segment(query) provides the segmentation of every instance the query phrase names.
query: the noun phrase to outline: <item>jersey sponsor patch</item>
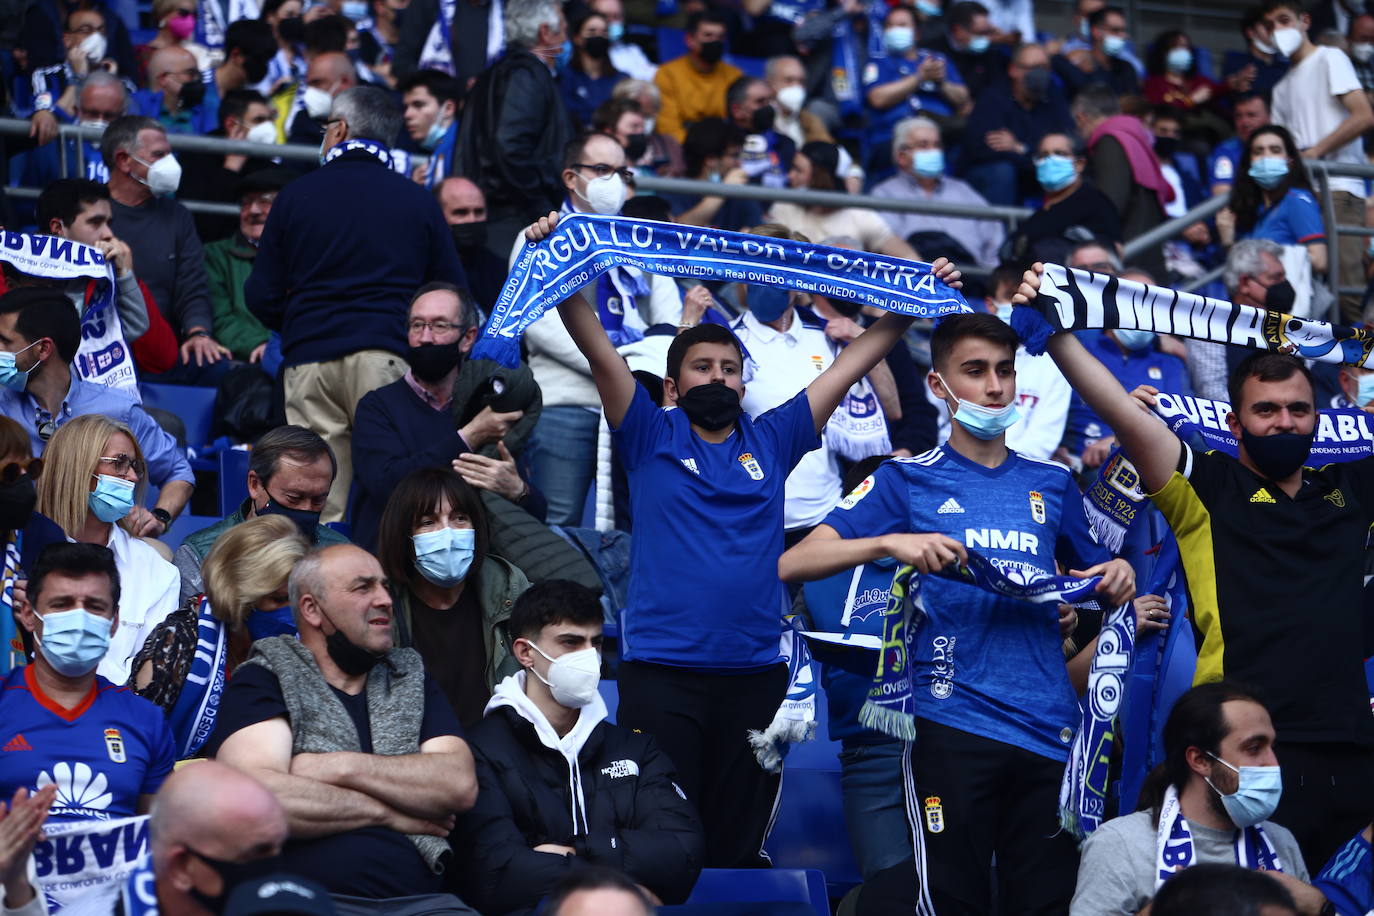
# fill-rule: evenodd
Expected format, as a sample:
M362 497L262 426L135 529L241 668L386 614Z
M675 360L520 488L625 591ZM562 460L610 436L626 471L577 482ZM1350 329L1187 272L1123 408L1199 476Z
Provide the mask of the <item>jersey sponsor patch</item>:
M1028 495L1030 508L1033 520L1040 524L1046 524L1046 511L1044 499L1041 493L1037 491L1029 491Z
M945 825L941 798L937 796L929 796L924 801L924 815L926 828L929 833L936 834L943 832Z
M764 471L756 458L750 453L747 452L739 455L738 460L752 479L758 481L764 479Z
M47 770L41 771L35 784L35 789L41 789L51 783L57 784L57 793L52 808L53 813L75 818L98 819L109 819L107 810L113 801L113 796L108 790L108 781L104 773L93 771L89 765L83 762L59 762L53 766L51 776Z
M869 475L843 498L838 506L843 509L851 509L872 490L875 482L874 475Z
M1266 488L1262 487L1251 496L1249 503L1276 504L1275 498L1270 494Z

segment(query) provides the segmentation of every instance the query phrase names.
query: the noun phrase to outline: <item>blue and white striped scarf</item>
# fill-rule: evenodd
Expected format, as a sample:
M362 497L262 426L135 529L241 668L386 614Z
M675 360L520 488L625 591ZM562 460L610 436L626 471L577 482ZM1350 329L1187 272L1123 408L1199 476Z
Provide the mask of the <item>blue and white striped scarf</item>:
M213 616L208 599L202 598L199 605L197 623L197 642L193 659L184 684L169 715L169 725L175 739L178 760L190 759L198 752L213 731L226 677L227 633L223 623Z

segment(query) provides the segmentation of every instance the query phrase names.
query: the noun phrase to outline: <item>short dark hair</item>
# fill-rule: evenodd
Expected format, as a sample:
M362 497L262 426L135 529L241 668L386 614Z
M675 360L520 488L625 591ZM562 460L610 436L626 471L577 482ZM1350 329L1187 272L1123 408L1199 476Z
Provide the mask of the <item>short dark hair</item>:
M218 116L220 128L223 128L228 118L232 117L241 121L250 106L254 104L269 104L267 99L258 91L247 88L238 88L227 91L221 101ZM239 20L236 24L251 20Z
M455 79L442 71L434 69L423 69L411 73L398 84L397 91L403 96L415 88L423 88L442 106L445 102L452 101L456 107L463 97L462 85Z
M1193 686L1177 699L1169 713L1162 732L1164 759L1147 777L1138 801L1138 810L1157 812L1170 785L1180 790L1187 782L1192 771L1186 756L1188 748L1195 747L1215 753L1229 732L1223 711L1223 703L1239 700L1250 701L1266 707L1262 698L1253 690L1235 681L1225 679Z
M314 431L298 425L288 424L272 429L259 438L250 454L249 468L264 484L270 481L279 468L282 457L286 456L298 461L313 463L322 455L329 455L332 476L337 476L337 463L336 458L327 442Z
M1228 394L1233 411L1238 413L1241 407L1241 398L1244 382L1253 376L1264 382L1282 382L1301 372L1315 393L1315 384L1311 373L1303 361L1291 355L1264 351L1258 351L1246 356L1231 374L1228 380Z
M1016 332L997 316L985 313L950 314L937 322L931 336L930 345L932 364L936 371L941 371L956 343L966 338L975 337L1006 347L1014 357L1020 342Z
M707 8L695 11L689 15L686 23L685 34L694 35L701 24L706 23L725 26L729 26L729 21L724 14L716 10Z
M226 56L234 50L239 50L249 59L269 60L277 52L277 44L270 25L260 19L240 19L231 23L225 31L223 49Z
M137 115L124 115L111 122L105 129L100 141L100 149L102 160L112 173L114 171L116 152L123 151L131 153L137 147L138 135L144 130L155 130L166 134L166 128L153 118Z
M1102 83L1090 83L1078 92L1070 106L1072 112L1103 118L1110 117L1120 113L1121 109L1119 100L1112 88Z
M109 188L105 185L85 178L65 178L53 181L43 189L37 201L36 218L39 232L46 234L51 220L56 219L69 228L86 207L101 200L110 200Z
M584 160L586 146L595 138L604 138L611 139L613 143L615 138L608 138L606 134L599 131L589 130L576 134L563 148L562 161L560 172L572 169Z
M601 624L604 619L603 609L595 592L583 585L570 580L550 579L533 585L518 597L511 612L508 627L510 637L533 640L538 637L544 627L566 622L577 625Z
M765 83L762 79L748 75L743 75L734 80L726 90L726 109L727 115L733 106L744 101L749 89L756 83Z
M1272 105L1269 93L1257 90L1253 90L1245 92L1231 95L1233 108L1242 103L1254 100L1258 100L1262 101L1267 111L1271 110Z
M1261 6L1261 17L1282 9L1288 10L1299 16L1307 15L1308 11L1301 0L1268 0Z
M709 157L723 155L730 146L741 147L745 141L745 134L741 129L732 123L717 117L708 117L696 122L688 129L682 147L687 176L697 177Z
M946 21L949 28L958 27L970 30L975 19L981 15L989 15L989 9L984 5L976 0L962 0L949 8L946 15Z
M1269 907L1278 907L1296 914L1296 904L1288 890L1267 874L1231 864L1205 863L1187 868L1169 878L1158 891L1151 904L1151 916L1260 916Z
M46 577L54 572L69 575L82 576L90 574L105 574L109 579L113 603L117 608L120 596L120 579L113 552L107 547L97 544L56 542L49 545L42 550L29 573L28 590L28 600L36 609Z
M1014 289L1018 288L1023 277L1024 271L1020 265L1010 262L1003 262L993 269L988 280L987 289L990 294L994 294L999 287L1005 284L1010 284Z
M303 43L309 55L330 52L345 53L350 25L344 16L331 15L318 18L303 25Z
M1102 24L1106 17L1114 14L1126 18L1125 10L1122 7L1114 5L1106 5L1087 16L1090 28L1096 27Z
M65 31L69 31L71 18L74 15L80 13L95 13L101 17L103 22L108 27L108 17L104 11L94 3L83 0L83 2L79 2L75 7L69 10L63 18L63 27Z
M593 130L600 133L607 134L613 133L624 113L631 112L643 115L643 108L638 99L612 97L601 104L593 112L591 125Z
M912 3L899 2L890 6L885 12L882 20L884 25L894 12L903 11L909 14L915 24L920 24L916 7Z
M46 337L53 341L59 357L68 365L74 360L81 341L80 319L71 301L60 287L23 287L11 290L0 297L0 314L17 313L16 329L30 344Z
M464 329L471 327L475 322L475 311L472 294L467 290L445 281L434 281L425 284L418 288L412 296L407 307L407 311L421 297L429 293L439 291L450 292L458 298L460 303L460 321Z
M393 584L412 589L424 579L417 568L412 537L423 518L431 514L440 501L446 499L452 511L467 514L475 531L474 554L465 579L475 582L488 552L490 543L489 525L480 494L450 467L429 467L415 470L405 476L390 494L378 525L377 539L379 563Z
M741 364L744 362L744 349L738 338L726 327L714 323L704 322L677 335L670 345L667 356L665 378L671 378L676 382L679 377L682 363L691 347L700 344L727 344L734 347L740 355Z

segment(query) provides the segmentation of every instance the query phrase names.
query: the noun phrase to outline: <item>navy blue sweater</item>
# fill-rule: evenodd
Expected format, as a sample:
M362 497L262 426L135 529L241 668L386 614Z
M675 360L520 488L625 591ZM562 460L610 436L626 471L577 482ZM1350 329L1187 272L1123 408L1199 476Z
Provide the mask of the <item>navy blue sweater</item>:
M466 288L466 276L439 207L428 190L396 173L366 151L352 150L283 188L272 207L245 291L247 306L268 328L281 331L285 366L333 360L364 349L382 349L404 356L407 350L405 323L410 297L419 286L438 279Z

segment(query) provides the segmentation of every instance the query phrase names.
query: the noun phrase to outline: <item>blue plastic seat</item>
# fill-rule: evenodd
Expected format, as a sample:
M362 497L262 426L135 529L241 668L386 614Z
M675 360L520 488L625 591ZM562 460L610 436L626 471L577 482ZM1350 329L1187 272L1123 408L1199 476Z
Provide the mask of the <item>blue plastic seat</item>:
M219 503L221 516L227 516L236 511L249 494L246 479L250 458L250 452L240 449L223 449L218 453Z
M789 902L810 904L818 916L829 916L830 911L824 874L817 870L775 868L771 869L703 869L687 901L690 904Z
M211 433L217 389L206 387L171 385L144 382L141 386L143 404L170 412L180 418L186 429L186 444L189 449L200 450L211 441Z
M160 539L174 551L178 548L187 537L194 533L217 523L221 520L215 517L184 514L173 521L168 531L163 534Z

